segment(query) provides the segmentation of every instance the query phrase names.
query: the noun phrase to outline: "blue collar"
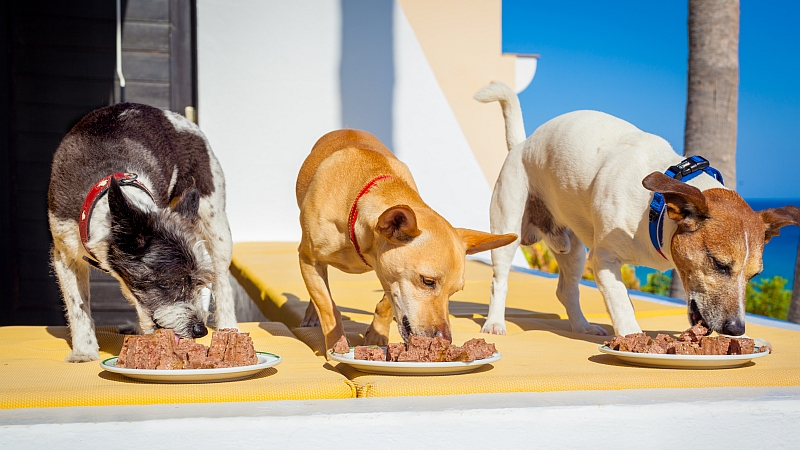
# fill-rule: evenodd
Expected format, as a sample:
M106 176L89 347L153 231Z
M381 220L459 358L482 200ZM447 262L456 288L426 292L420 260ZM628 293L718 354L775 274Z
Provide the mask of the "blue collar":
M665 171L666 175L680 181L686 182L694 178L704 172L723 184L723 178L720 172L709 165L709 161L700 156L691 156L677 165L671 166ZM650 204L649 221L649 232L651 242L658 253L665 259L667 259L662 251L663 245L663 226L665 214L665 202L663 193L654 193L653 199Z

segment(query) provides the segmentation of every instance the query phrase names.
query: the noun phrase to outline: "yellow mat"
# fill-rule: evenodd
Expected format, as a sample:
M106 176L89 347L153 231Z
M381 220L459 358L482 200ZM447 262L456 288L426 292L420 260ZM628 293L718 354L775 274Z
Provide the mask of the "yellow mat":
M0 409L53 407L158 404L344 398L350 398L356 395L354 384L329 366L322 365L319 359L281 323L241 323L240 328L252 336L256 350L279 354L284 359L279 365L265 370L251 378L238 381L203 384L159 384L139 382L102 370L98 362L76 364L63 361L70 351L66 327L0 327ZM117 355L124 336L117 334L114 327L98 327L97 334L101 350L101 359ZM198 341L208 345L211 340L208 336Z
M235 243L231 270L239 282L256 302L264 315L271 320L283 322L290 328L300 326L309 298L298 266L297 243ZM519 318L567 319L566 312L555 296L557 280L511 271L509 279L509 291L505 316L510 323L509 332L522 331L512 324ZM343 315L349 319L369 324L376 304L384 293L373 271L359 275L344 273L334 268L329 268L329 282L333 297ZM466 287L451 298L450 312L453 317L483 318L487 315L492 272L491 266L475 261L467 261L465 273ZM584 313L589 320L608 318L604 302L598 290L581 285L581 304ZM656 303L633 300L637 317L678 315L685 316L685 308L661 305Z
M800 349L796 344L800 337L800 332L747 324L748 335L767 339L775 346L775 353L739 368L718 370L691 370L640 368L619 363L614 357L601 354L597 349L603 338L572 333L563 308L555 296L556 280L515 272L511 272L507 309L507 336L491 336L479 333L488 310L491 267L477 262L467 262L465 290L453 296L451 303L451 320L454 342L459 343L474 337L482 337L495 344L503 356L500 361L469 374L445 376L388 376L362 373L343 363L335 367L355 384L359 397L438 395L474 393L636 389L641 388L681 388L747 386L777 386L800 385ZM307 304L308 296L297 265L296 243L247 243L235 245L232 270L269 319L285 321L293 333L320 357L319 364L323 365L323 340L320 328L298 328ZM345 318L344 327L351 344L360 345L382 291L374 273L349 275L332 268L329 272L331 291ZM640 300L633 300L639 323L646 332L678 333L688 327L685 307L676 307ZM581 286L581 303L584 312L591 322L602 325L609 333L613 333L602 297L596 289ZM390 342L401 341L396 327L391 327Z

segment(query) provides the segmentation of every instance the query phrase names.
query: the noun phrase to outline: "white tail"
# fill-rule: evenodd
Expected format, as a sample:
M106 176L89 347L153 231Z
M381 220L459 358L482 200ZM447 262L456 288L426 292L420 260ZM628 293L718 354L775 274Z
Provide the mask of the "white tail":
M518 97L509 87L502 83L498 82L494 82L477 92L473 98L483 103L487 103L495 101L499 101L501 105L506 127L506 140L509 151L518 144L524 141L526 137L521 109Z

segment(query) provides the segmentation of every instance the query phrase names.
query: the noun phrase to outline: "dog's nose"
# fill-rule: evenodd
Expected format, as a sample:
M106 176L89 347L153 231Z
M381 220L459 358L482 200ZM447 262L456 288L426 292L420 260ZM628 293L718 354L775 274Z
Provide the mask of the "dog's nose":
M728 320L723 327L723 333L728 335L737 336L744 334L745 330L745 325L743 321L735 320Z
M193 338L199 338L204 336L208 334L208 331L206 327L203 323L197 323L193 325L192 330L192 334Z
M445 331L437 330L434 335L434 337L439 337L450 342L452 342L452 337L450 332L449 331Z

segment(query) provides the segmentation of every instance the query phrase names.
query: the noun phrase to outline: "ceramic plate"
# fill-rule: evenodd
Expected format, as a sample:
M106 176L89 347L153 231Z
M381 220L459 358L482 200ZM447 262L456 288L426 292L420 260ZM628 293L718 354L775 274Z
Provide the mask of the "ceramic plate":
M613 350L604 345L599 347L600 352L612 355L626 363L639 366L662 368L705 369L710 369L731 368L741 366L754 359L767 356L770 352L757 353L741 355L688 355L635 353Z
M107 358L99 363L104 370L123 375L130 378L142 381L162 383L200 383L230 381L243 379L251 376L266 368L279 364L283 359L279 356L271 353L261 352L256 352L258 359L258 363L253 365L227 368L205 369L161 370L118 368L116 364L118 357Z
M498 351L488 358L469 362L393 362L377 361L355 360L353 347L347 355L330 352L330 359L347 364L360 371L370 373L396 375L446 375L467 373L475 370L484 365L496 362L502 357Z

